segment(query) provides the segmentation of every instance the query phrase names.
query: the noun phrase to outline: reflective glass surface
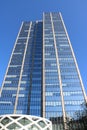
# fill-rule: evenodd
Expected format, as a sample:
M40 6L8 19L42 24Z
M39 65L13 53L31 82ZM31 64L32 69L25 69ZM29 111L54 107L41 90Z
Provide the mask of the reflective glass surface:
M45 70L44 68L45 74L45 94L46 98L45 107L45 114L46 118L49 118L53 123L53 129L63 129L60 124L63 122L64 118L64 114L65 112L66 117L71 119L72 118L74 117L76 112L80 110L82 110L81 104L84 102L84 96L82 90L82 85L79 76L75 61L73 52L71 47L69 41L66 30L65 29L61 15L58 13L45 13L44 16L44 54ZM64 107L64 113L63 114L63 110Z
M82 110L81 104L84 102L84 97L82 89L82 83L80 77L79 71L77 66L76 63L75 57L73 52L72 47L70 42L60 13L44 13L43 18L43 23L42 21L30 22L23 22L16 40L14 47L6 73L2 87L2 90L0 100L0 115L5 114L10 114L14 113L19 114L24 114L42 116L44 112L45 113L45 117L51 120L53 124L53 129L57 130L63 129L63 125L62 124L65 118L68 117L69 119L73 118L75 114L78 110Z
M20 31L15 45L13 51L10 63L8 67L8 68L4 83L2 93L0 100L0 114L9 114L14 113L15 104L16 105L16 114L25 114L36 115L41 116L41 110L42 104L41 106L42 94L41 96L42 90L42 44L43 28L42 30L43 25L42 22L31 22L33 23L28 22L24 22ZM17 103L17 106L16 104Z

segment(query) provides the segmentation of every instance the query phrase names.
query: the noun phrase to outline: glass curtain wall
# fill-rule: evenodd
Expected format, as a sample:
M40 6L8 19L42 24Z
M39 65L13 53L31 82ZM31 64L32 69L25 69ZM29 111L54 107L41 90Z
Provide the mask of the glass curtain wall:
M41 116L42 102L42 60L42 43L43 31L42 26L43 28L43 23L41 22L24 22L21 27L15 44L10 61L10 63L9 63L3 84L3 89L1 94L0 103L0 114L10 114L14 113L19 114L25 114L36 115Z
M75 117L75 113L82 110L81 104L85 101L83 93L81 80L79 75L77 65L76 67L76 62L72 49L71 44L68 37L63 21L62 17L60 13L44 13L43 18L43 22L44 26L43 30L44 34L44 42L43 46L44 52L44 71L43 69L45 76L45 111L45 115L48 119L52 120L53 124L53 129L63 129L63 127L61 124L62 121L66 122L66 119L69 119L68 120Z

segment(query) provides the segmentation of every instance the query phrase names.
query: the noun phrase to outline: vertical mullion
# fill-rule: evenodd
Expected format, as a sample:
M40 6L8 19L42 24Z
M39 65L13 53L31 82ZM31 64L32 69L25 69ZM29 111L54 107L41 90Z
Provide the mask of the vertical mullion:
M44 58L45 52L45 46L44 45L45 43L44 38L45 40L44 33L44 28L45 30L44 23L44 12L43 14L43 117L45 117L45 56Z
M24 64L26 53L28 45L28 39L29 41L30 32L32 23L31 21L30 25L27 38L25 49L22 63L20 75L18 86L16 98L14 109L14 115L16 112L18 101L18 96L19 94L21 81L22 75Z
M64 29L67 36L70 47L72 54L76 67L77 71L80 81L83 93L85 101L87 102L86 94L85 91L84 87L81 76L77 63L74 53L70 40L65 26L61 13L60 12L60 16Z
M7 74L11 61L15 48L16 47L18 38L23 25L23 21L22 23L17 36L14 47L12 51L12 52L8 65L5 76L4 77L4 78L1 89L0 93L0 97L4 86L4 84Z
M50 14L51 20L53 33L54 43L55 51L56 55L57 67L58 71L58 75L60 87L61 100L62 104L63 118L64 122L66 122L65 110L64 103L63 93L62 86L62 82L61 75L59 62L59 58L57 50L56 40L54 28L52 16L51 12Z

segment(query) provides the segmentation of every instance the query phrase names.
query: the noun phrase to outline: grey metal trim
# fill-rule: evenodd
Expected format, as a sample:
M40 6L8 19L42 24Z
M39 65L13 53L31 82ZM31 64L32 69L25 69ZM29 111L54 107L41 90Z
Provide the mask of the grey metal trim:
M66 117L64 104L64 100L62 86L62 82L60 70L59 59L58 53L57 50L56 40L54 28L52 17L52 13L50 13L52 25L53 32L54 42L55 51L56 55L56 59L57 63L58 73L59 77L57 78L59 78L60 88L61 100L62 104L63 118L64 122L66 122Z
M28 35L26 44L23 58L21 70L20 75L18 86L18 88L16 98L14 109L14 114L16 114L17 105L18 101L18 96L19 94L21 81L23 69L24 65L25 57L27 49L29 37L32 23L31 21L30 24Z
M60 14L61 20L63 24L65 30L69 43L72 53L76 67L80 81L83 93L85 101L87 102L87 99L86 94L82 80L80 72L78 66L75 55L74 54L73 48L72 47L71 42L68 35L64 22L62 16L60 12Z
M44 12L43 14L43 117L45 117L45 57L44 59L45 50L44 47L45 49L44 44L45 44L44 39Z
M13 54L14 51L16 46L19 35L20 32L23 25L23 21L22 23L17 36L14 47L12 51L10 59L6 70L6 74L5 74L4 78L1 89L0 93L0 97L2 92L2 91L6 77L10 64Z

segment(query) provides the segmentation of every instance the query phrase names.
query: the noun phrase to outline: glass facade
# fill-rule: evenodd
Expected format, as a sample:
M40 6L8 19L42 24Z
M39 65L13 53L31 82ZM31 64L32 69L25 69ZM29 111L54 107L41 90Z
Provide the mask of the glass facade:
M62 129L66 128L66 124L64 127L62 124L63 121L66 122L66 119L70 119L75 117L76 112L81 111L82 111L83 107L82 109L81 104L85 102L86 98L86 97L80 74L79 71L75 57L69 38L67 32L62 18L61 13L44 13L43 16L43 40L44 38L43 45L43 56L43 71L44 75L43 80L44 78L43 87L45 87L45 88L43 92L45 97L43 105L45 105L44 112L45 117L51 120L53 124L53 129L59 130Z
M61 126L61 120L65 122L66 121L66 117L71 118L75 115L73 114L79 110L82 110L81 105L86 99L86 96L83 84L81 78L77 63L75 57L69 38L62 18L61 13L44 13L43 16L43 21L29 22L23 22L22 24L15 43L11 56L7 69L2 85L1 91L0 102L0 115L7 114L23 114L41 116L46 117L46 118L51 120L53 124L53 129L58 129L62 128L63 130L63 126Z
M0 100L0 114L10 114L14 113L19 114L37 115L41 116L42 102L41 103L42 98L39 97L42 97L42 56L42 43L43 31L42 27L43 23L41 22L24 22L22 25L17 38L13 51L9 65L7 71L3 85L3 89Z
M55 49L54 38L53 30L52 25L51 17L49 13L48 13L44 15L44 53L45 51L44 55L45 69L44 68L45 74L45 91L46 101L45 103L46 107L45 112L46 110L45 114L46 112L46 118L55 117L59 115L62 115L62 109L61 98L60 91L59 78L58 69Z

